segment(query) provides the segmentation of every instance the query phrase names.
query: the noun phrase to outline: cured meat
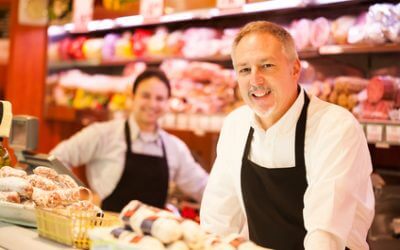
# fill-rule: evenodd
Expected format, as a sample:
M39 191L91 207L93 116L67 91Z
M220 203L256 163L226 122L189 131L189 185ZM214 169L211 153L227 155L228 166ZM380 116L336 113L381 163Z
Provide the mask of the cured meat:
M87 198L82 196L82 192L91 192L85 188L80 187L78 188L64 189L60 189L48 191L37 188L34 188L32 199L38 206L47 207L54 207L66 205L76 202L80 200L85 200L83 199Z
M393 105L393 102L381 100L382 101L380 101L376 103L364 102L362 105L361 115L360 113L361 118L387 120L389 117L389 112Z
M33 175L29 175L27 178L29 182L33 187L38 188L49 191L51 190L55 190L58 188L57 184L53 181L43 176L35 174L31 174Z
M358 93L363 90L367 88L369 81L365 79L359 77L343 76L339 76L341 77L336 77L334 80L334 87L335 91L339 92L343 92L347 94L351 94Z
M142 234L148 234L158 239L163 243L168 244L174 242L182 237L182 229L179 223L180 217L178 217L172 213L165 210L161 210L144 204L139 201L135 200L125 206L120 214L120 218L126 225L131 227L135 232Z
M312 22L310 29L310 41L311 45L315 48L318 48L324 45L328 44L331 39L331 27L330 23L327 19L323 17L319 17Z
M27 177L27 173L23 170L18 169L8 166L2 166L4 167L0 168L0 177L8 177L12 176L21 178L25 178Z
M395 78L388 76L376 76L371 79L367 87L368 102L373 103L371 104L377 103L381 100L383 99L388 100L394 100L395 96L396 87L396 78Z
M57 176L57 183L60 188L78 188L79 186L71 176L64 174Z
M0 201L5 201L15 203L20 203L21 201L20 197L18 193L14 191L1 191L0 194Z
M181 241L176 241L174 242L169 245L168 245L166 249L169 250L183 250L198 249L196 248L189 248L186 244L185 242Z
M356 17L352 16L342 16L338 18L333 22L332 23L331 27L333 39L336 44L347 44L348 34L348 33L350 29L354 25L356 21Z
M30 198L32 195L33 190L32 186L27 180L17 177L12 176L10 177L6 177L0 178L0 191L4 191L8 192L13 191L24 197Z
M290 28L290 32L294 39L296 46L297 50L303 50L308 47L309 47L310 43L311 29L311 25L312 21L308 19L303 18L303 19L296 20L291 23Z
M182 229L183 233L183 241L192 249L203 249L204 245L204 239L205 241L206 236L205 232L201 229L199 224L194 221L190 220L184 220L181 224Z
M83 201L78 201L71 204L72 205L67 206L67 210L80 211L89 211L102 212L102 211L99 207L95 205L91 202L90 201L82 200Z
M33 173L47 178L51 180L57 181L58 173L53 169L47 167L41 166L39 166L34 169L33 168Z

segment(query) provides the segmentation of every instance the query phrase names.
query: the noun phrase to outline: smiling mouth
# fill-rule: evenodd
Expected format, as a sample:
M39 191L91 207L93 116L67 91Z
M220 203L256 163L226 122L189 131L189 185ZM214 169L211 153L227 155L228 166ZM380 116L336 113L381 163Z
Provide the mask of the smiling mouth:
M250 91L249 89L249 94L250 96L258 98L269 95L272 91L270 88L267 88L263 86L251 86Z

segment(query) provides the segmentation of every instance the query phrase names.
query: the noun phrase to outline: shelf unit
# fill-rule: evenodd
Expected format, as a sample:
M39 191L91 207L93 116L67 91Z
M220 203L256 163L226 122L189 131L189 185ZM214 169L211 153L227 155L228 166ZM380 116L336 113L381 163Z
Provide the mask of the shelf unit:
M67 36L76 37L82 35L100 37L109 32L121 32L138 28L152 29L160 25L167 26L171 31L188 27L199 27L203 26L220 28L237 27L253 20L268 20L283 24L288 24L290 20L301 17L315 18L321 16L332 19L342 15L358 14L363 11L367 10L370 5L376 3L398 3L394 0L316 0L311 4L306 4L301 0L287 1L272 0L262 2L245 4L242 8L227 10L222 10L215 8L195 10L165 15L157 19L147 20L138 15L112 19L92 21L89 25L86 33L74 32L72 23L61 26L50 26L48 30L49 41L57 41ZM298 52L301 59L333 58L344 57L344 62L358 55L361 59L355 62L363 61L363 67L367 68L375 64L371 58L364 59L363 55L372 55L380 60L381 55L390 56L394 53L400 53L400 44L385 44L379 45L364 44L360 45L328 45L315 49L309 49ZM183 59L193 61L205 61L214 62L226 65L231 65L230 56L225 56L201 58L185 58L177 56L170 57L147 57L119 60L69 61L48 63L48 69L50 73L72 68L78 68L94 70L102 70L108 68L120 68L131 62L145 62L151 65L159 65L163 60L172 59ZM76 110L68 107L57 107L49 106L45 113L46 119L68 122L79 120L87 116L105 119L109 116L107 111ZM189 129L200 131L218 132L218 120L224 115L215 115L212 129L206 130L211 127L206 125L204 129L194 128L193 121L205 124L210 123L203 115L176 115L170 114L164 121L166 127L184 130ZM396 140L386 140L386 131L392 132L392 127L397 128L400 124L387 121L372 121L360 120L366 132L377 126L382 127L382 134L379 140L370 136L370 142L375 143L379 146L394 145L400 145Z
M199 114L169 113L161 119L161 126L168 130L191 131L198 135L203 135L206 133L219 133L225 116L224 114L215 114L211 115ZM400 146L400 121L382 120L376 120L358 119L363 128L369 143L381 148L387 148L391 146ZM67 122L74 122L78 120L85 122L104 120L110 119L111 113L105 110L95 110L89 109L77 110L71 107L59 106L49 106L46 111L45 114L46 119Z
M374 120L360 119L359 121L363 127L368 143L373 144L379 148L387 148L391 146L400 146L400 121L382 120Z
M72 68L97 67L122 66L132 62L145 62L149 64L161 64L162 60L175 59L183 59L191 61L204 61L220 63L226 63L231 61L230 56L201 57L199 58L188 58L176 56L164 56L166 57L159 56L157 57L153 56L151 57L141 57L124 60L97 60L67 61L50 63L48 66L48 70L56 70ZM298 52L301 59L314 58L322 56L336 55L353 54L378 53L387 53L400 52L400 44L388 43L389 44L375 45L371 44L357 45L329 45L323 46L318 49L309 49Z

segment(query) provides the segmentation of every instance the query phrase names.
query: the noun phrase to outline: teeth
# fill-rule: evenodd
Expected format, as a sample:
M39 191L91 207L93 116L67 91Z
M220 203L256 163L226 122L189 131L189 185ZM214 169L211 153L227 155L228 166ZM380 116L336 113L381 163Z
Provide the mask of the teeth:
M253 85L250 89L250 94L256 97L261 97L267 95L271 93L271 89L269 88L268 88L261 86L259 86L255 87Z
M252 94L257 97L261 97L265 95L266 93L266 91L257 91Z

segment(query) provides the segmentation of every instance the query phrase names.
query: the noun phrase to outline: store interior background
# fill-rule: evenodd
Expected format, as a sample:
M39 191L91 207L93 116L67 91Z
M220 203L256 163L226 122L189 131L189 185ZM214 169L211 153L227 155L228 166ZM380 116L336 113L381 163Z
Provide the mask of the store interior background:
M18 7L19 1L11 0L0 0L0 9L9 9L8 30L1 40L8 40L9 47L8 51L8 58L0 57L0 98L12 102L13 115L24 114L38 117L40 122L39 141L38 152L46 153L62 140L67 138L84 126L81 117L74 122L48 118L45 102L46 85L45 80L48 72L47 59L47 47L48 43L47 26L33 26L21 25L18 21ZM338 16L334 9L321 12L310 9L302 12L283 12L271 13L267 16L261 13L230 18L222 18L217 22L213 23L205 20L176 24L186 28L192 25L197 26L203 25L213 27L223 26L228 23L238 27L251 20L264 19L279 22L286 19L292 19L302 17L315 18L321 15L328 16ZM206 133L202 135L197 135L190 131L170 130L184 140L205 168L209 171L215 156L215 148L219 133ZM400 173L400 146L392 145L388 148L380 148L370 143L371 155L375 169L389 170L391 174L386 178L390 182L396 182L400 177L396 177L396 172ZM191 1L187 0L166 0L165 6L177 12L200 8L209 8L215 6L216 0ZM113 18L138 14L139 6L127 11L110 11L102 7L102 1L95 0L95 5L93 19ZM367 57L347 55L343 57L339 55L336 60L359 60L358 64L362 67L367 68L371 66L371 62L364 59ZM342 7L340 15L357 12L357 8L366 8L361 4L346 10ZM380 60L384 64L392 63L394 57L389 57L388 62L383 55ZM84 179L82 167L74 172ZM61 109L57 115L61 116L65 114ZM7 53L3 50L0 54L3 55Z

